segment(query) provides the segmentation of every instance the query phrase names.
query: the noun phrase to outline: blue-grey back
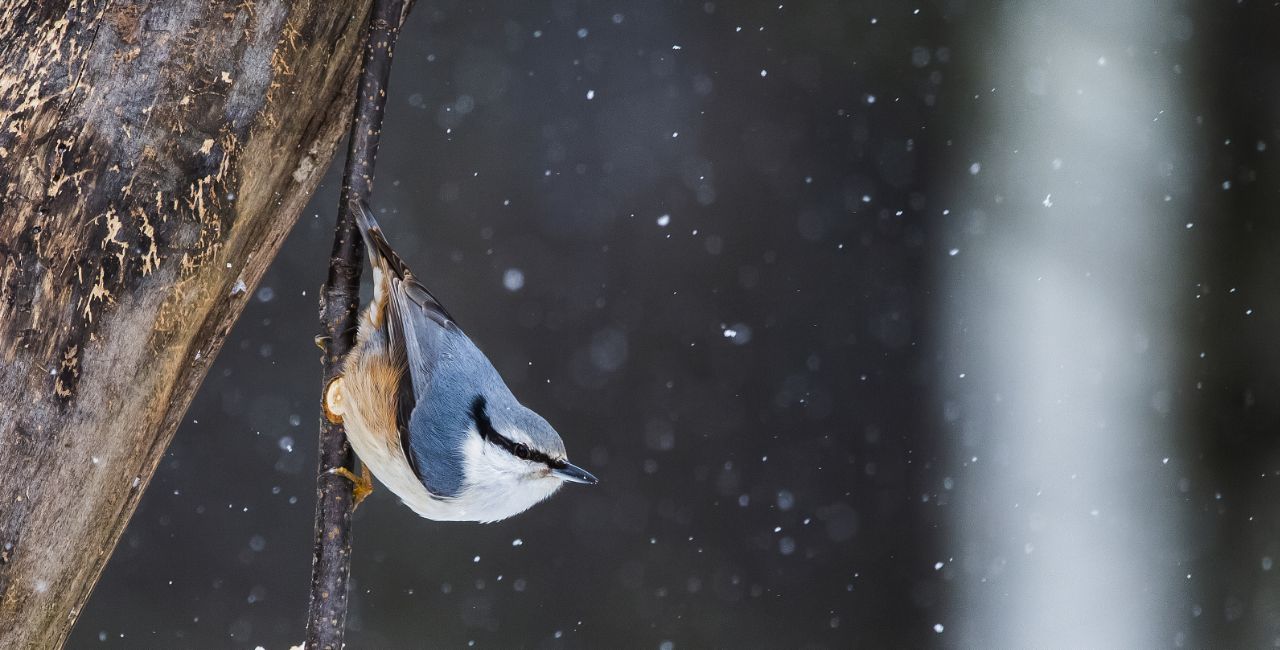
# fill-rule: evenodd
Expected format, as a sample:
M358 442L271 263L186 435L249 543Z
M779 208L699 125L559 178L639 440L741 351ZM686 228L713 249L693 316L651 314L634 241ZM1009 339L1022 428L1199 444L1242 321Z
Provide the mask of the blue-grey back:
M416 406L410 418L410 440L419 476L429 491L440 497L458 496L465 479L463 445L475 426L472 409L478 397L482 397L491 422L500 431L520 430L526 433L535 447L550 455L563 456L565 449L560 438L547 422L518 402L489 360L457 326L450 322L447 326L429 325L420 334L431 338L431 344L422 347L430 357L411 362L411 372L421 373L415 379Z
M431 348L434 358L418 360L416 371L422 373L421 390L415 390L417 403L410 419L410 436L419 475L429 491L440 497L452 497L458 494L464 482L462 447L473 425L471 407L478 395L511 394L492 365L464 333L451 324L448 328L432 327L437 339Z

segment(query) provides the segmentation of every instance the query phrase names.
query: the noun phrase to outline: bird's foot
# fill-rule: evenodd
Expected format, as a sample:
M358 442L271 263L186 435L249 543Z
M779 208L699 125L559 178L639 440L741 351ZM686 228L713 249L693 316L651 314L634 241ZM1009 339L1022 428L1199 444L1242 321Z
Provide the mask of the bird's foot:
M334 424L342 424L344 420L342 416L345 410L342 377L338 376L331 380L326 387L322 401L322 409L326 418L330 422Z
M372 476L367 466L362 463L360 476L356 475L350 470L345 467L340 467L330 470L330 472L348 479L353 483L353 510L360 505L362 501L372 493L373 489Z

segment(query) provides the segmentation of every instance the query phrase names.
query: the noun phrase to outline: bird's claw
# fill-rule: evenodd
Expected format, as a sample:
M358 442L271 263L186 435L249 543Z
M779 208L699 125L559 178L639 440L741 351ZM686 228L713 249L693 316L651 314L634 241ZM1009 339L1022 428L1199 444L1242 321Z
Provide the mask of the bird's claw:
M373 490L372 477L368 467L362 463L359 477L346 467L340 467L329 470L330 473L338 475L350 480L353 484L353 510L361 504L361 502L371 494Z

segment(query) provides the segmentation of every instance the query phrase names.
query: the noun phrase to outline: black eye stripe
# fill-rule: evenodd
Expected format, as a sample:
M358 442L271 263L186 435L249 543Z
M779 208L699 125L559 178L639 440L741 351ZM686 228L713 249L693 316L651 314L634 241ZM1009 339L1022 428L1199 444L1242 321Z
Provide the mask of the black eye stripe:
M541 452L531 448L526 444L513 441L500 434L492 424L486 409L486 401L483 396L477 396L473 402L472 409L472 416L480 436L484 439L495 444L516 457L544 464L551 468L556 469L564 466L564 461L553 459Z

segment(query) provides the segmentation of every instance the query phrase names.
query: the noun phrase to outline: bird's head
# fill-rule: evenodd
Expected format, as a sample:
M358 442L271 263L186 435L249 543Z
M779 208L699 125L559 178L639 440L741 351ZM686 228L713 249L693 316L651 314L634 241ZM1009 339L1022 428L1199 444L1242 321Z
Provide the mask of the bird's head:
M471 428L462 441L461 456L464 477L461 496L479 521L495 521L519 513L553 494L565 482L593 485L599 482L591 473L567 461L563 440L546 420L513 399L491 398L480 395L471 401Z

